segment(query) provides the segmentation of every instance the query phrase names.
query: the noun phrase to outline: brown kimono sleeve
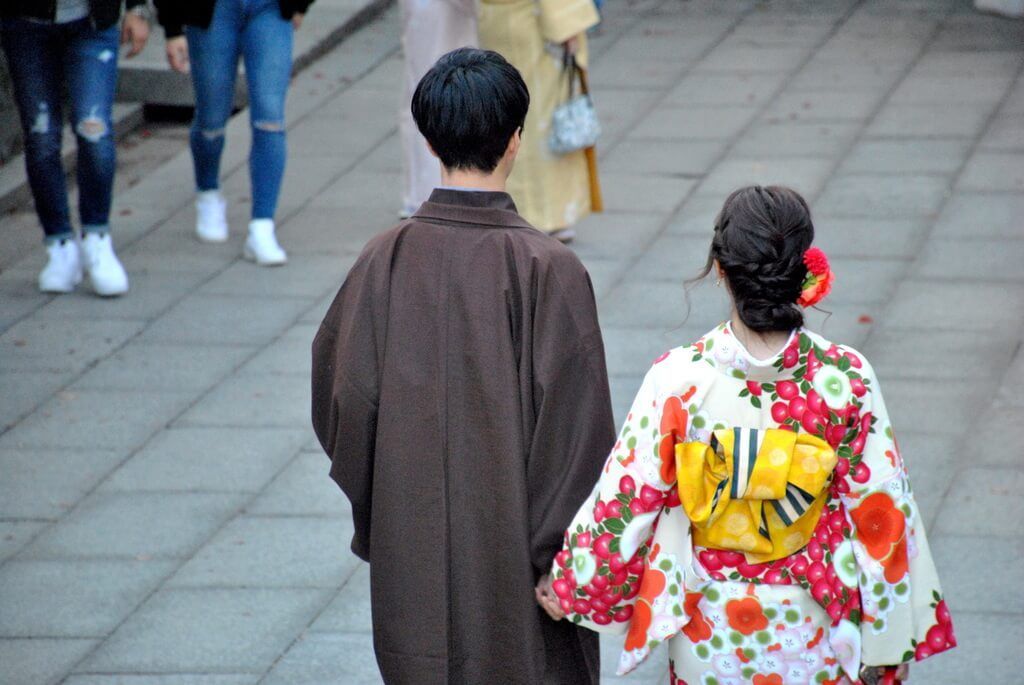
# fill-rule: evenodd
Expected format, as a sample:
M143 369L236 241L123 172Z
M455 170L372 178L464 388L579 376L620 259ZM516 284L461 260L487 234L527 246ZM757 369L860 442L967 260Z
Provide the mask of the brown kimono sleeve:
M339 485L351 502L354 526L351 550L362 559L369 560L371 510L378 403L378 361L382 336L377 324L383 318L378 313L382 298L387 298L386 288L375 293L371 259L364 255L354 266L323 321L312 345L312 423L321 445L331 460L330 476Z
M539 575L548 572L555 554L561 549L564 533L580 506L592 490L615 438L615 433L603 346L591 283L583 267L577 263L564 266L561 275L545 288L537 304L536 329L534 333L534 402L536 421L529 457L527 474L530 490L531 545L532 561Z

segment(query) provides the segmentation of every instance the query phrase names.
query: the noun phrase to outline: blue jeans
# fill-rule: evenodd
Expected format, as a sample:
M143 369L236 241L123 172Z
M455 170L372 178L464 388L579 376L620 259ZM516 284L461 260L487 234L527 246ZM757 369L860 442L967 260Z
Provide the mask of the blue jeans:
M224 130L231 112L239 56L244 60L248 88L252 142L250 168L253 201L252 219L272 219L275 212L286 160L286 140L284 116L285 98L291 73L293 29L290 22L281 17L277 0L216 0L211 24L207 29L185 26L196 100L195 116L190 135L197 187L201 192L219 188L219 171L224 142Z
M62 84L67 82L73 126L77 140L77 178L79 190L79 212L83 231L107 231L116 161L111 118L117 75L119 28L117 24L100 31L93 29L88 18L64 24L52 24L19 19L3 19L0 31L24 135L26 169L36 209L48 242L72 236L66 184L61 155L63 123Z

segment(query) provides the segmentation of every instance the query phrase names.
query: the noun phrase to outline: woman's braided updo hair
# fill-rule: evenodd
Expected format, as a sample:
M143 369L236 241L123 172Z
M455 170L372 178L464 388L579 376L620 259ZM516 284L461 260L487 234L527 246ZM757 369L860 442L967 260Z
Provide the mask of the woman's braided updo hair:
M789 331L803 325L803 314L797 303L807 271L803 258L815 238L808 204L797 192L782 186L751 186L734 191L726 200L716 220L708 261L703 275L710 273L716 260L720 264L740 318L747 327L756 332Z

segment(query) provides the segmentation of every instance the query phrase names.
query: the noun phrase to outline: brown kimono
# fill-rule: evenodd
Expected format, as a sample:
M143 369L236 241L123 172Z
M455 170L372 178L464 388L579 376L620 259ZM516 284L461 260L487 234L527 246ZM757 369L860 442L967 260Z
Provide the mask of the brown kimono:
M397 684L554 683L598 683L599 659L597 636L566 621L552 622L537 606L532 592L537 579L549 570L568 524L594 484L615 437L602 344L590 277L572 252L523 221L506 193L437 190L412 218L368 243L324 319L313 345L313 423L321 443L332 460L331 475L351 500L355 527L352 551L370 562L375 650L384 681Z

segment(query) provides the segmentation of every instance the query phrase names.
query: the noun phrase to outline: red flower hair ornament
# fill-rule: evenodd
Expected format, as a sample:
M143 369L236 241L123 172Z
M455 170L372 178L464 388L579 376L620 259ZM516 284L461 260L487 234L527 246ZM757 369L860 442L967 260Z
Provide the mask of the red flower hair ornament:
M804 308L811 307L819 303L830 292L834 279L834 275L830 268L827 256L820 248L812 247L805 252L803 260L808 270L803 283L802 290L796 304Z

